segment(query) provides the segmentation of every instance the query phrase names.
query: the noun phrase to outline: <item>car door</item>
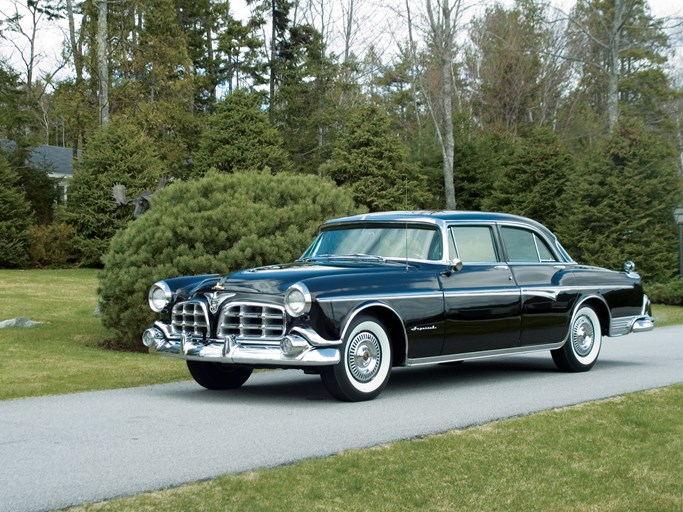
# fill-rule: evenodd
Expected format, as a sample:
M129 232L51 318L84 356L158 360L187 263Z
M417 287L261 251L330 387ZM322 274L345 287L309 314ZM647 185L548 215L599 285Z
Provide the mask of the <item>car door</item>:
M500 225L499 228L504 246L507 263L521 292L521 306L522 318L520 342L522 346L558 343L566 337L572 308L577 298L577 292L572 271L573 264L562 261L561 255L556 253L542 234L530 228L514 225Z
M441 284L444 294L445 316L443 355L460 354L508 348L518 346L521 322L521 302L520 291L514 280L509 267L501 258L494 226L490 224L456 225L449 226L448 236L450 259L457 258L463 262L462 269L441 275Z

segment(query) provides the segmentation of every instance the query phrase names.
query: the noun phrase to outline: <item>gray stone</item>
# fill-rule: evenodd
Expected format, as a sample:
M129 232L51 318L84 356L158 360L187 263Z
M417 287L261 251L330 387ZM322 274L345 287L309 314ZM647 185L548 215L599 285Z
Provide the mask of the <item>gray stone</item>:
M25 317L18 317L9 320L1 321L0 324L0 328L13 327L29 327L27 328L33 327L38 324L43 322L36 322L29 319Z

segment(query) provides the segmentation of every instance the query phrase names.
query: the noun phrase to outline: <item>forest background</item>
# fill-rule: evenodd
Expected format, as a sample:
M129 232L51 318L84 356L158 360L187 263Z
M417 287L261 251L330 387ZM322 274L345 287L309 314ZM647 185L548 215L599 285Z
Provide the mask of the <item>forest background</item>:
M158 265L157 254L165 253L164 272L220 272L297 256L324 217L362 211L420 208L499 211L529 216L550 227L576 261L619 269L627 258L636 261L645 281L682 291L678 274L678 237L672 211L682 202L683 128L683 69L675 51L682 34L680 17L655 17L646 0L579 0L562 8L537 0L474 3L463 0L424 0L379 7L365 0L248 0L235 17L228 1L211 0L2 0L0 12L0 140L0 267L101 266L110 258L121 269ZM77 161L65 201L45 171L30 164L30 149L43 143L71 148ZM169 183L151 202L173 211L173 219L135 230L133 199ZM304 200L317 208L298 207L297 230L243 205L259 204L278 209ZM39 46L40 34L57 24L64 28L60 57L47 61ZM136 255L112 255L112 238L130 229L142 241ZM201 203L207 180L222 192L213 201L238 204L227 213ZM208 249L219 242L240 248L241 258L206 258ZM267 189L275 175L270 195L249 193L255 186ZM233 238L217 235L216 225L234 230ZM202 206L210 213L199 220L188 216ZM149 229L170 233L149 240ZM158 243L177 247L177 257ZM194 258L204 266L181 264ZM278 232L272 243L263 240Z

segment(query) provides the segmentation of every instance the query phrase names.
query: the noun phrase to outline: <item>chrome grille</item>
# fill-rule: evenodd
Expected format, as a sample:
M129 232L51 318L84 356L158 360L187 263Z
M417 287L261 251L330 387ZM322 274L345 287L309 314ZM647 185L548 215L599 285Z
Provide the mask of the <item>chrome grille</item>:
M232 335L239 339L258 340L280 340L285 334L285 311L283 307L257 303L239 302L233 302L224 306L220 315L217 333L218 337L223 338Z
M177 303L173 308L171 324L174 334L186 334L196 336L204 337L208 335L208 328L209 322L205 304L193 301Z

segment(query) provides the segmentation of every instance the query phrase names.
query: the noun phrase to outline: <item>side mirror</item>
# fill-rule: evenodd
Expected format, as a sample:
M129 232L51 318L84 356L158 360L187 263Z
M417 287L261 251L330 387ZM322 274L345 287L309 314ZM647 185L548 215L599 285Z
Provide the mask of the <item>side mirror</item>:
M451 260L451 264L450 268L452 272L457 272L461 270L463 266L463 261L458 258L454 258Z
M623 267L625 272L630 273L634 271L636 267L635 263L632 261L627 261L624 263L624 267Z

